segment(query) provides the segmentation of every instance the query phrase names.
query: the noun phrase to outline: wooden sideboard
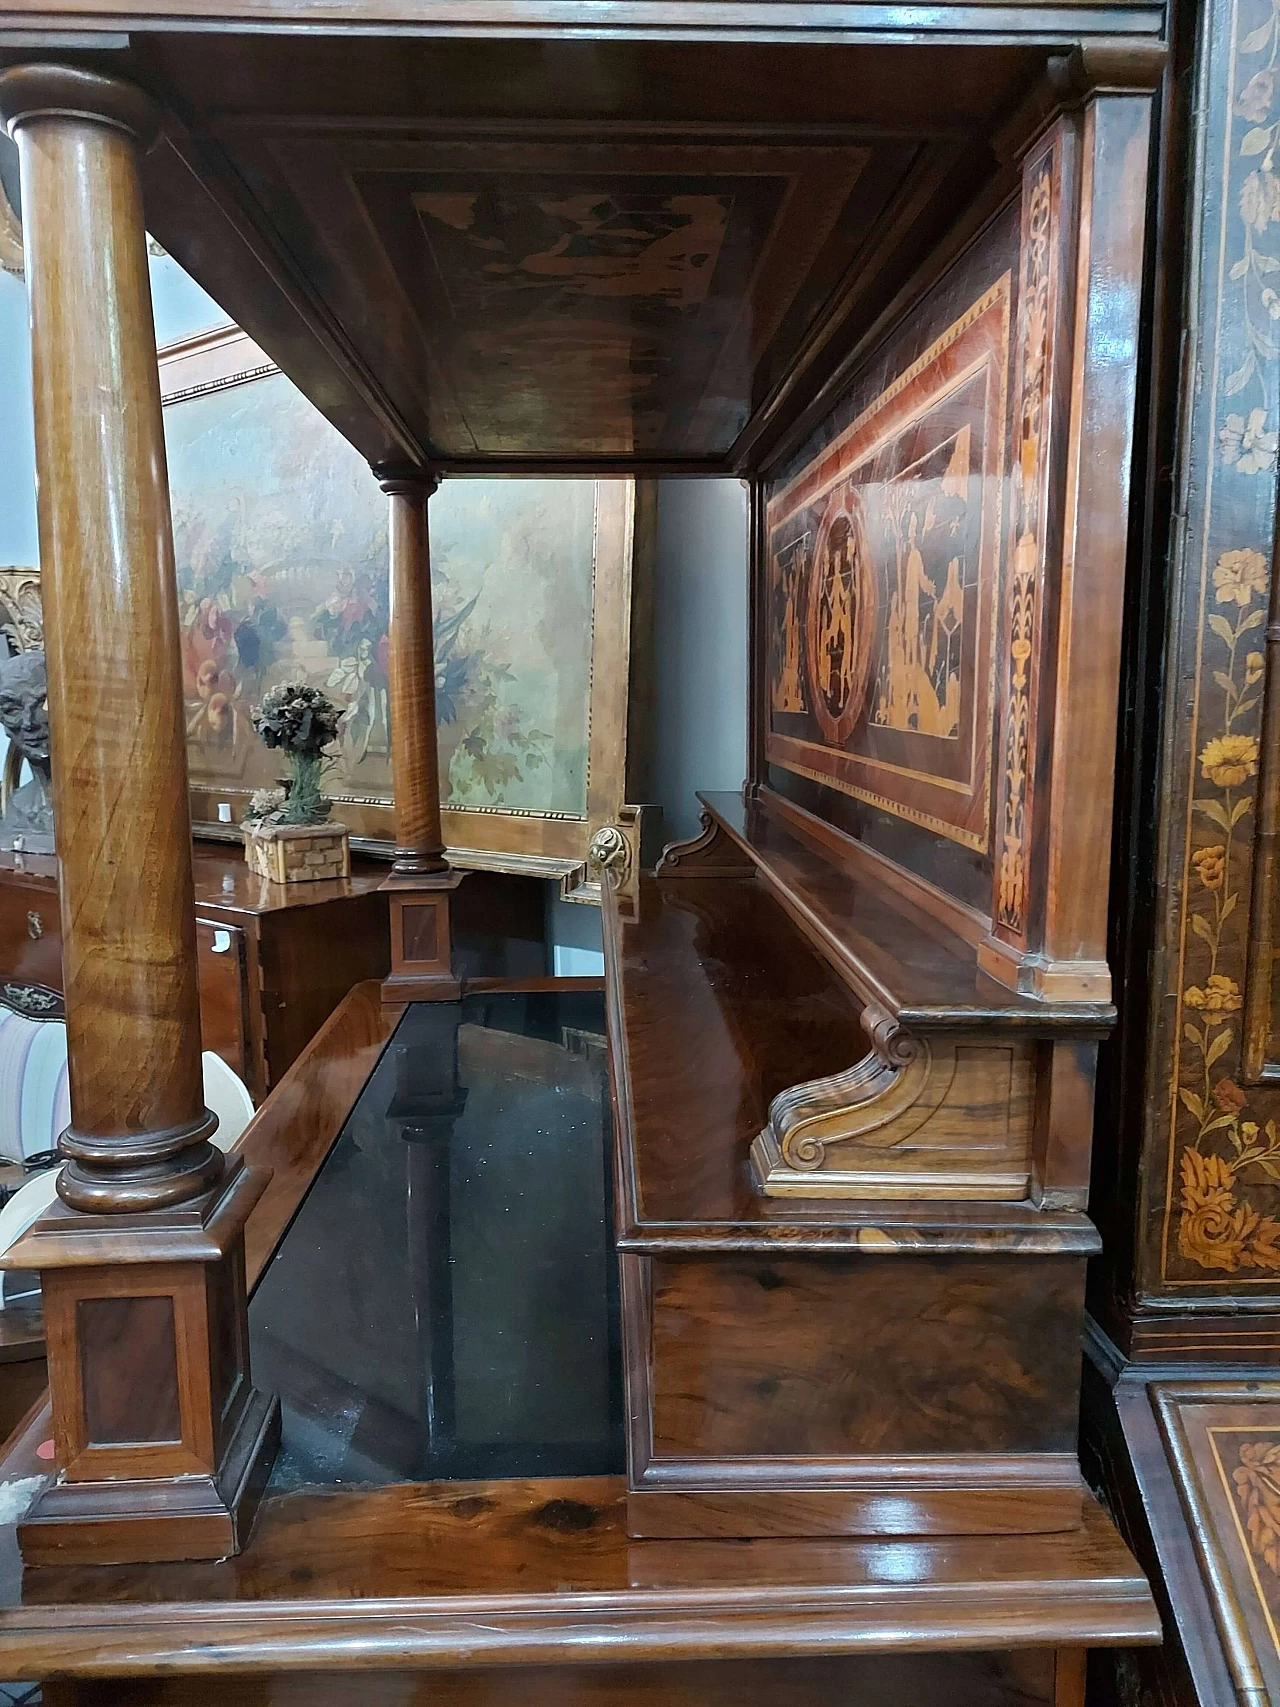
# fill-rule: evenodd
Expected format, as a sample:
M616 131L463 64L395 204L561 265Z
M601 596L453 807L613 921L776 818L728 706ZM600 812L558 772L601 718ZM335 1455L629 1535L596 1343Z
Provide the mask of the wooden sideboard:
M377 892L387 873L384 864L356 859L350 879L291 886L274 885L250 873L239 849L218 844L193 844L201 1018L204 1047L218 1054L244 1079L256 1103L262 1100L354 983L385 974L389 960L386 898ZM0 976L62 989L61 930L55 861L29 855L17 871L11 854L0 863Z
M238 846L197 841L193 845L201 1019L204 1047L220 1055L244 1080L257 1103L263 1101L355 982L385 976L389 963L386 863L355 856L350 879L284 886L272 884L250 873ZM541 880L485 870L468 873L455 898L455 954L460 971L468 978L540 976L548 970ZM27 855L17 871L12 853L0 855L0 977L62 990L61 932L55 859Z

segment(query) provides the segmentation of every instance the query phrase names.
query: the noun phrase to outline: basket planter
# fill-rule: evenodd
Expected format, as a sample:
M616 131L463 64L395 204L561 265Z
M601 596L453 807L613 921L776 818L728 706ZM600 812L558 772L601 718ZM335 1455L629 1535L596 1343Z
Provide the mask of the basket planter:
M285 883L343 878L350 875L348 828L340 824L324 823L317 825L270 825L262 828L252 825L243 826L247 864L251 870L274 882Z

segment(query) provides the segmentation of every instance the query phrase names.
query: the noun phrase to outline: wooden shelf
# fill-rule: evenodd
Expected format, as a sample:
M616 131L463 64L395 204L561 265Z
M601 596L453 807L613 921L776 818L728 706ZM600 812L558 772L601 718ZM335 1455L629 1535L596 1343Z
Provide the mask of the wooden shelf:
M1116 1011L1110 1003L1054 1002L1012 991L980 968L977 948L984 931L973 914L776 795L748 805L734 792L698 795L715 822L754 865L760 879L806 937L864 1002L876 1002L915 1033L1000 1028L1035 1035L1101 1037L1113 1026Z
M858 1001L789 918L762 880L688 877L677 880L642 878L637 919L624 920L613 903L605 906L611 1041L618 1114L618 1243L622 1251L928 1249L940 1253L999 1251L1088 1254L1100 1248L1096 1230L1083 1214L1012 1203L768 1198L753 1189L748 1148L768 1119L771 1099L799 1080L842 1072L868 1051Z
M1083 1528L1054 1535L918 1542L774 1541L737 1544L628 1540L621 1479L406 1485L376 1490L304 1492L268 1499L243 1557L217 1564L35 1570L0 1583L0 1667L7 1676L257 1672L343 1662L364 1670L628 1661L949 1650L1157 1641L1160 1628L1143 1577L1097 1504L1087 1501Z

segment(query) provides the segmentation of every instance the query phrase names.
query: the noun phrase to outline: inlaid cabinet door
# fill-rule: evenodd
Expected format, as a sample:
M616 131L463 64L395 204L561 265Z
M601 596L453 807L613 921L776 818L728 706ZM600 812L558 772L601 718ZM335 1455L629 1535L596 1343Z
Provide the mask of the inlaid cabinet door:
M239 928L197 918L196 925L202 1037L204 1049L216 1053L247 1083L251 1078L247 1057L248 1035L246 953L244 932Z

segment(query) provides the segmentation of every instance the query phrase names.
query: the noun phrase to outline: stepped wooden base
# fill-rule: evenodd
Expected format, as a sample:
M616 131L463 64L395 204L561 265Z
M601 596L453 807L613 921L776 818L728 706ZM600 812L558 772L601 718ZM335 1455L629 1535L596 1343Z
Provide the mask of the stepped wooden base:
M57 1481L42 1493L18 1533L27 1563L134 1563L219 1558L238 1551L246 1538L279 1441L279 1404L251 1387L247 1323L244 1226L271 1176L232 1154L223 1180L202 1198L168 1209L135 1214L80 1214L57 1202L4 1257L5 1265L41 1271Z
M26 1565L155 1563L223 1558L240 1552L248 1538L279 1445L280 1407L277 1398L254 1390L244 1406L217 1476L198 1475L146 1481L57 1482L41 1493L18 1530L19 1545Z
M628 1403L628 1527L639 1537L1030 1534L1070 1529L1081 1521L1081 1485L1075 1458L1085 1266L1100 1241L1084 1215L1018 1201L949 1201L924 1186L955 1186L963 1153L948 1140L949 1181L932 1180L920 1152L897 1176L879 1165L872 1129L861 1149L862 1179L829 1181L840 1194L814 1200L762 1193L748 1155L765 1129L794 1140L810 1162L834 1132L843 1155L859 1109L915 1119L924 1102L962 1083L968 1045L942 1038L918 1049L891 1014L855 1000L786 914L752 878L706 879L674 874L640 881L640 918L627 922L605 894L608 1013L617 1109L617 1226ZM961 1098L979 1169L997 1178L980 1136L1003 1114L1009 1129L1027 1114L1026 1084L984 1114L978 1094ZM846 1070L861 1035L873 1044L865 1074ZM1016 1034L1004 1047L1007 1063L1031 1056ZM817 1168L804 1179L808 1192L827 1183ZM1004 1187L1027 1189L1026 1164ZM930 1074L949 1051L952 1058L931 1090Z
M452 970L451 897L466 873L447 871L436 877L405 877L394 874L382 886L388 895L390 920L391 970L381 986L384 1003L457 1000L463 986Z

